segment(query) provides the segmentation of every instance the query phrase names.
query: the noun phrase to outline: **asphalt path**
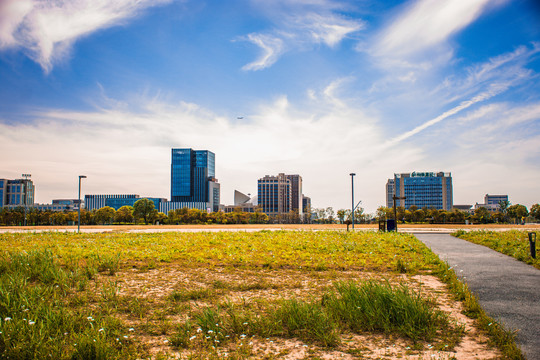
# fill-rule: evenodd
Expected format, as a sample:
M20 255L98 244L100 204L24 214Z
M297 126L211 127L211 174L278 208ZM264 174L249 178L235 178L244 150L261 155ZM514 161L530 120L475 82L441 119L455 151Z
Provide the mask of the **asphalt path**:
M508 329L517 331L517 342L526 356L530 360L540 360L540 270L483 246L471 243L446 234L438 234L416 233L416 237L430 248L443 260L448 262L454 269L456 273L468 286L472 293L476 295L485 311L493 318L499 321Z

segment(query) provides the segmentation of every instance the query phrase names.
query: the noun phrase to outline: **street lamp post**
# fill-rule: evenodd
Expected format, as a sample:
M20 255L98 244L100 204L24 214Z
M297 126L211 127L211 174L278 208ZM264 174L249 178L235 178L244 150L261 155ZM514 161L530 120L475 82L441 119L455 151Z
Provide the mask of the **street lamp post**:
M357 174L353 173L350 173L351 179L352 198L351 214L352 222L352 230L354 230L354 223L355 225L354 216L354 212L355 208L354 203L354 176Z
M393 207L394 213L395 229L396 233L398 230L397 222L398 223L397 217L396 200L404 200L407 198L404 196L398 197L394 195L392 198L393 198Z
M24 201L24 226L28 225L27 224L27 216L28 196L28 182L25 182L24 185L24 190L25 190L23 199ZM22 174L22 177L26 179L24 180L28 180L31 176L31 174Z
M80 233L80 226L81 208L81 179L87 177L84 175L79 175L78 192L78 227L77 232Z

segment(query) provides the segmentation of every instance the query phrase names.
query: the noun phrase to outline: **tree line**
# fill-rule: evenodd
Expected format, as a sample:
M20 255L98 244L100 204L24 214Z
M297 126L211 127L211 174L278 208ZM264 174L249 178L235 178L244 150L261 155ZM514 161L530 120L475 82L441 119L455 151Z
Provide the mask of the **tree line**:
M221 211L209 213L201 210L184 208L169 211L167 215L158 211L152 201L148 199L140 199L131 206L123 206L117 210L108 206L92 211L81 209L81 225L129 224L169 224L173 225L190 224L260 224L275 223L290 224L311 223L351 223L351 210L341 209L336 211L331 207L310 209L307 214L302 215L294 211L282 214L269 216L258 209L254 212L244 212L237 210L227 213ZM518 223L536 221L540 221L540 204L533 205L529 211L523 204L510 205L507 201L500 204L500 211L493 213L482 207L475 209L473 214L455 209L451 211L423 208L419 208L414 205L407 209L400 207L396 208L398 222L407 223L448 223L463 224L467 222L474 223ZM61 212L28 208L26 212L26 224L31 226L46 225L73 225L77 223L78 211L71 211ZM361 207L356 209L354 215L355 223L374 223L381 220L394 218L394 213L392 208L382 206L377 209L376 214L366 214ZM25 211L23 207L9 209L0 207L0 225L11 226L25 225Z
M493 223L509 223L518 224L528 222L540 221L540 204L533 205L529 211L526 206L519 204L511 205L507 202L504 204L499 204L499 211L491 212L487 209L483 207L476 208L472 214L468 212L455 209L449 211L425 208L419 208L413 205L408 209L401 207L396 208L397 218L399 222L408 223L451 223L462 224L467 222L472 223L480 223L484 224ZM394 214L393 208L383 207L378 207L376 214L376 218L381 219L394 219Z
M143 198L135 202L133 206L123 206L116 210L112 207L106 206L96 210L89 211L81 208L81 225L129 224L246 224L263 224L268 223L269 219L267 215L259 211L251 213L236 211L230 213L214 212L209 213L201 210L184 208L169 211L167 215L157 210L151 200ZM62 212L47 210L40 210L33 208L27 208L25 213L24 207L11 208L0 208L0 225L13 226L24 225L26 216L26 224L30 226L47 225L73 225L78 223L78 211L68 211Z
M407 209L404 207L396 207L396 213L398 221L402 223L447 223L464 224L468 221L470 223L516 223L540 221L540 204L533 205L529 211L526 206L520 204L510 205L508 201L499 203L500 210L496 212L491 212L482 206L474 210L473 214L461 210L455 209L448 211L425 207L421 209L414 205ZM312 223L350 223L352 220L350 209L342 209L335 211L332 207L312 209L313 218ZM365 214L363 208L356 208L354 215L355 223L374 223L380 220L390 219L394 219L394 212L393 208L381 206L377 210L375 214Z

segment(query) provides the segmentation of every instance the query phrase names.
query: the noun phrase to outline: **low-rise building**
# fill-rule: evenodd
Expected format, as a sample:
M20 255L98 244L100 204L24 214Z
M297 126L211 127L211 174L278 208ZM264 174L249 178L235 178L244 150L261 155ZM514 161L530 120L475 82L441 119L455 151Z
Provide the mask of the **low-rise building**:
M27 178L23 179L0 179L0 208L5 207L11 208L18 207L27 207L34 204L35 187L32 181Z
M134 203L142 198L138 195L134 194L121 194L99 195L90 195L86 194L85 197L85 203L86 209L90 211L99 209L106 206L109 206L117 210L123 206L134 206ZM166 202L166 199L162 198L144 197L154 202L155 208L159 210L161 202Z

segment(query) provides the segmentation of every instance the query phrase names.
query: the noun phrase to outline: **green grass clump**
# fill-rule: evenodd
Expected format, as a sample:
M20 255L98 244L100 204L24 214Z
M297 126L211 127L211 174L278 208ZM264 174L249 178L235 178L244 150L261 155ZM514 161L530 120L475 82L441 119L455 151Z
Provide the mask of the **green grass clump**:
M394 332L407 337L415 341L420 340L430 340L434 338L438 329L450 327L447 316L442 312L433 308L433 304L422 298L420 293L416 293L404 286L393 287L387 282L367 281L359 284L352 282L341 282L336 284L336 292L322 298L324 305L331 313L354 332L369 331L388 333Z
M288 337L297 337L305 341L318 343L324 346L336 346L339 342L339 335L337 325L329 312L317 302L311 302L301 301L297 299L292 299L282 302L277 308L272 315L274 322L278 323L282 326Z
M319 301L308 301L295 298L264 304L258 315L250 306L228 305L224 307L209 307L193 314L184 324L180 325L178 332L171 340L178 347L188 347L201 342L215 346L220 346L227 342L252 336L298 338L305 342L317 344L326 347L334 347L340 344L340 332L350 330L357 333L376 332L388 334L398 334L408 338L415 342L421 340L434 340L438 332L456 334L456 344L462 336L462 330L451 326L447 316L442 312L433 308L432 304L417 293L403 286L392 287L388 282L365 281L360 283L344 282L335 284L335 291L326 292Z
M526 263L540 269L540 255L537 254L536 260L531 257L528 235L527 231L510 230L510 231L499 232L489 231L474 231L468 232L462 231L458 231L452 234L453 235L460 238L477 244L482 245ZM536 248L538 253L540 248L540 244L537 240Z
M87 275L80 269L70 269L60 266L50 250L5 254L0 257L0 357L10 359L135 359L137 348L122 336L128 332L120 322L103 314L95 314L92 310L85 307L72 306L68 298L77 292L79 282L88 280Z

